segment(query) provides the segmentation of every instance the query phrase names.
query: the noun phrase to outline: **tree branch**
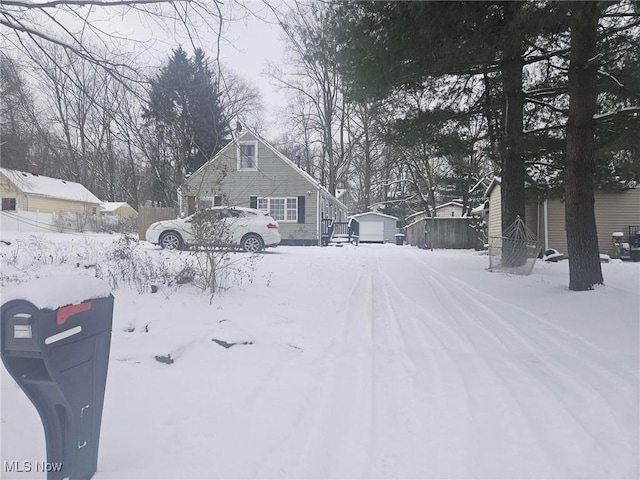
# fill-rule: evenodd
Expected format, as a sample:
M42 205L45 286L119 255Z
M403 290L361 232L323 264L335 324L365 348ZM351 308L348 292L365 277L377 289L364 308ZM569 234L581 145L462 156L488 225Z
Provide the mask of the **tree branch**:
M124 6L130 6L148 4L174 3L174 1L181 3L189 3L194 0L176 0L172 1L168 0L116 0L112 1L106 0L55 0L48 2L34 3L12 0L3 0L2 5L27 9L32 9L53 8L61 6L99 6L103 7ZM220 0L213 0L216 4Z

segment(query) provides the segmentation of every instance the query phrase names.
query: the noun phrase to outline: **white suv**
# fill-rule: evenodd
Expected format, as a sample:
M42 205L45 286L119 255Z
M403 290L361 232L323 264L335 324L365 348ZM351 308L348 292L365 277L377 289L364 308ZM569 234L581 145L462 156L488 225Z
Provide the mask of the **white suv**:
M264 211L242 207L213 207L182 219L168 220L157 222L150 225L146 232L146 240L167 249L183 249L195 244L196 240L193 229L194 216L201 216L214 224L218 222L224 222L225 237L229 238L230 244L249 252L258 252L267 247L276 247L280 242L281 237L278 230L279 226L277 221Z

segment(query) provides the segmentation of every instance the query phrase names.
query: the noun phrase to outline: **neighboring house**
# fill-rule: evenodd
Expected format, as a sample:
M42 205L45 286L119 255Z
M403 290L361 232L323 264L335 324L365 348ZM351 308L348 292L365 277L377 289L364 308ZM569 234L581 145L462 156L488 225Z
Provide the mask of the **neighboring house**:
M256 134L246 130L235 140L227 145L215 156L189 177L179 191L180 209L181 214L190 214L199 209L223 204L255 208L267 211L280 223L281 244L308 245L320 245L323 218L330 218L343 223L347 218L347 207L332 195L306 172Z
M395 236L398 231L398 218L378 212L367 212L351 216L359 222L359 242L380 243L391 242L395 243Z
M103 202L101 205L100 212L102 215L128 218L132 218L137 216L138 212L126 202Z
M18 211L68 214L66 213L97 214L102 202L81 184L69 181L43 176L38 174L0 168L0 194L2 198L2 211Z
M407 226L425 218L436 217L463 217L463 203L452 201L437 206L435 210L435 215L429 215L424 210L419 212L414 213L406 217L405 222ZM429 212L431 213L433 209L429 207Z
M629 242L628 236L629 226L640 226L640 187L620 192L595 192L595 201L594 205L599 249L601 253L613 254L612 232L624 232L623 242ZM565 219L565 202L555 199L551 199L536 203L528 203L525 207L525 223L543 241L545 250L553 248L567 255L567 245ZM501 220L501 196L500 179L496 178L491 183L486 193L489 203L488 238L500 236L502 231Z
M463 217L463 204L455 201L452 201L447 203L439 205L435 208L436 212L435 217Z

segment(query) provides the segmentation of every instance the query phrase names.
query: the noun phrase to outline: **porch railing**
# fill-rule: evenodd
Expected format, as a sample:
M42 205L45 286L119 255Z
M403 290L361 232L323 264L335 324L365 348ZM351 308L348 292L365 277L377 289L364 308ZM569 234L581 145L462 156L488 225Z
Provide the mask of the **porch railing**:
M337 222L333 219L326 218L321 220L322 230L321 235L322 245L325 246L329 244L329 242L338 238L346 239L351 243L358 243L359 233L359 222L353 218L348 222Z

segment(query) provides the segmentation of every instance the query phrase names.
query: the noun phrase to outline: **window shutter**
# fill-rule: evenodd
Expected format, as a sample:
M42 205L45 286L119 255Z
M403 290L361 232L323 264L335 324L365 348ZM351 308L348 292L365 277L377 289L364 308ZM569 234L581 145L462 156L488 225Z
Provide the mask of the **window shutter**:
M297 223L300 224L304 224L305 222L305 196L298 196L298 213L297 217L298 217Z
M250 208L258 209L257 208L257 203L258 197L256 196L250 196Z

